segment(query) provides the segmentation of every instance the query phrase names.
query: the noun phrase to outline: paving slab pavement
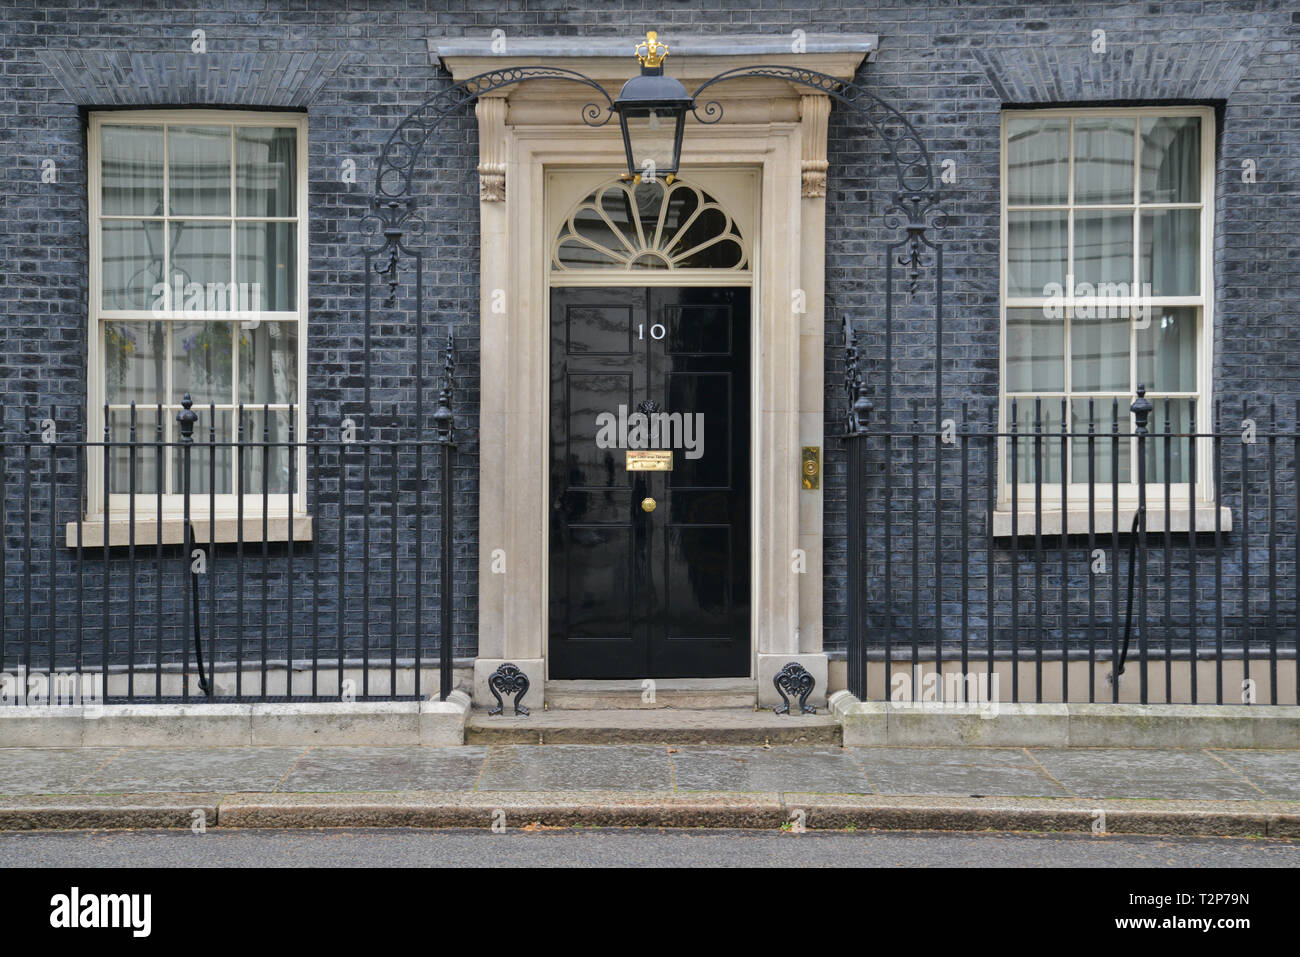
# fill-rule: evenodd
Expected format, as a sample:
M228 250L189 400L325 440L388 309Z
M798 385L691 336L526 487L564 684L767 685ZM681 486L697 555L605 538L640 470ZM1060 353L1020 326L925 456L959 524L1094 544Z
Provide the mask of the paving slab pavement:
M688 826L780 826L797 808L815 807L821 826L925 827L1025 827L1086 831L1103 808L1114 827L1172 833L1238 833L1300 836L1300 750L1053 748L941 748L682 745L508 745L446 749L414 747L0 748L0 829L87 826L186 826L194 809L203 809L209 826L485 826L493 809L508 808L512 822L531 816L559 823Z
M721 747L687 746L670 755L676 776L676 786L678 791L726 791L733 792L797 790L830 793L877 793L859 763L848 749L800 746L746 747Z
M918 794L952 796L1032 796L1055 797L1077 796L1051 777L1032 756L1033 752L1018 748L913 748L880 747L849 749L880 794Z
M1216 757L1216 752L1208 750L1154 750L1098 748L1094 749L1036 749L1032 752L1042 766L1072 794L1110 798L1202 799L1232 799L1249 800L1283 795L1271 794L1241 771Z
M488 748L477 790L489 791L625 790L642 791L673 791L672 758L665 746L635 745L561 745L549 746L506 745Z
M317 747L299 751L289 771L268 791L295 792L398 791L435 787L448 790L471 790L476 786L488 748L468 746L456 748Z
M67 793L120 753L122 748L50 748L28 749L0 748L0 794L48 794Z
M304 749L264 747L223 748L160 748L120 749L107 760L69 790L73 793L137 793L203 791L273 791Z
M1246 779L1273 797L1289 800L1300 800L1300 751L1253 750L1217 750L1212 752L1213 757L1240 771Z

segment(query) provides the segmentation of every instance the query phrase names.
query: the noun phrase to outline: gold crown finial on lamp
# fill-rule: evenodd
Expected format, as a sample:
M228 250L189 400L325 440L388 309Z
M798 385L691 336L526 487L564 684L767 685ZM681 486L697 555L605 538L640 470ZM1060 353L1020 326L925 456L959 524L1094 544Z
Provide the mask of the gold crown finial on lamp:
M645 39L634 48L634 53L643 67L659 67L669 52L668 47L664 44L659 42L655 31L648 31Z
M645 173L651 181L660 176L670 185L679 169L685 114L694 109L694 101L681 82L664 74L663 63L669 48L659 41L657 33L651 30L633 50L641 65L639 75L629 78L611 105L612 111L618 115L627 161L627 179L640 183Z

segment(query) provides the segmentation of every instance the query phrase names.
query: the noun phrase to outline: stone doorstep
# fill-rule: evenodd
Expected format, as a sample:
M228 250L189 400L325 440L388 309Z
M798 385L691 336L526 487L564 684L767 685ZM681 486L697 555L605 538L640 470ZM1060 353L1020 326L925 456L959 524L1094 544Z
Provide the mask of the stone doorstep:
M207 704L138 704L89 707L0 707L0 747L121 747L375 745L459 746L464 743L464 729L471 701L463 691L453 691L448 701Z
M41 796L0 799L0 831L47 829L128 828L191 828L200 810L206 827L278 828L309 827L490 827L501 821L512 830L535 824L554 827L591 826L778 828L797 822L810 830L857 829L970 831L999 830L1094 833L1099 811L1105 811L1105 834L1194 835L1300 838L1300 801L1087 800L1056 798L974 798L811 794L788 792L670 794L638 792L477 793L476 792L272 793Z
M755 681L751 679L654 679L652 683L639 680L547 680L544 691L546 708L552 710L610 710L614 709L643 710L670 708L685 709L754 708L759 700Z
M842 724L844 746L958 747L962 746L1005 747L1295 748L1300 745L1300 707L1265 705L1040 704L948 705L925 703L862 702L846 690L831 695L830 710Z
M817 714L775 715L770 709L738 708L693 709L677 708L648 708L640 710L625 708L533 711L528 717L516 717L508 706L505 714L496 717L476 708L469 716L466 726L466 744L609 744L830 745L839 746L841 738L840 720L820 708Z

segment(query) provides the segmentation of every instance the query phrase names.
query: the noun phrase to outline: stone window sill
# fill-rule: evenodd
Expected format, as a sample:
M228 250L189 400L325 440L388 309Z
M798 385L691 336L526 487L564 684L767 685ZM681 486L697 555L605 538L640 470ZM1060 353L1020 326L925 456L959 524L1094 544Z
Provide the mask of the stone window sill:
M100 548L104 547L105 525L103 515L89 515L81 523L85 548ZM145 518L137 516L134 528L134 544L138 546L156 545L159 540L159 524L156 517ZM182 544L184 540L183 517L164 515L161 525L161 542L166 545ZM268 542L286 542L289 538L289 520L287 514L271 512L266 517ZM233 543L238 540L239 522L236 516L217 516L215 522L215 543ZM131 545L131 528L129 520L113 518L108 523L109 544L113 547ZM260 513L251 515L246 512L243 521L243 540L245 544L262 542L263 520ZM299 512L293 516L293 538L295 542L313 540L313 517ZM205 516L192 518L196 539L200 545L209 541L209 518ZM66 526L66 546L76 548L78 523L70 522Z
M1065 509L1043 506L1041 535L1060 536L1063 514L1068 535L1087 535L1089 528L1089 516L1087 507ZM1130 534L1137 509L1136 503L1125 504L1121 502L1117 512L1108 506L1097 505L1094 515L1096 534L1110 536L1117 518L1121 535ZM1167 517L1169 532L1184 533L1189 531L1191 512L1187 507L1172 507L1166 517L1165 509L1148 506L1146 526L1148 534L1165 532ZM1012 534L1012 511L1005 506L993 512L993 537L1010 538ZM1021 506L1017 511L1017 538L1035 535L1037 522L1034 509ZM1214 505L1206 504L1195 509L1196 532L1212 534L1215 530ZM1232 531L1232 513L1225 505L1219 509L1221 531L1225 533Z

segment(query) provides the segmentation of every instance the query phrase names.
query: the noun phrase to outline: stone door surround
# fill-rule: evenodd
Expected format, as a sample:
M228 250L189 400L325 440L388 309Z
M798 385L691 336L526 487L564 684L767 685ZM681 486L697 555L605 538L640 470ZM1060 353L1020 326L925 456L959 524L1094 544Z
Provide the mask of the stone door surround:
M762 705L779 701L771 679L790 660L801 663L818 681L813 702L824 703L828 668L822 648L822 493L800 488L801 446L823 446L824 252L828 97L778 79L746 78L709 89L724 111L720 124L703 126L688 116L682 155L683 176L694 167L757 169L759 235L754 238L755 333L753 339L753 461L752 670ZM543 705L547 644L549 321L546 313L549 239L545 232L545 172L557 168L619 169L625 160L616 120L594 130L580 119L593 91L571 82L538 80L497 90L478 100L481 243L481 364L478 660L475 667L475 702L492 704L486 678L503 662L514 662L531 680L525 706ZM670 50L667 69L690 89L724 70L763 64L798 66L849 80L876 46L876 36L850 35L676 37L660 31ZM458 81L487 71L539 63L578 71L601 83L612 98L637 68L629 38L430 39L430 53Z

